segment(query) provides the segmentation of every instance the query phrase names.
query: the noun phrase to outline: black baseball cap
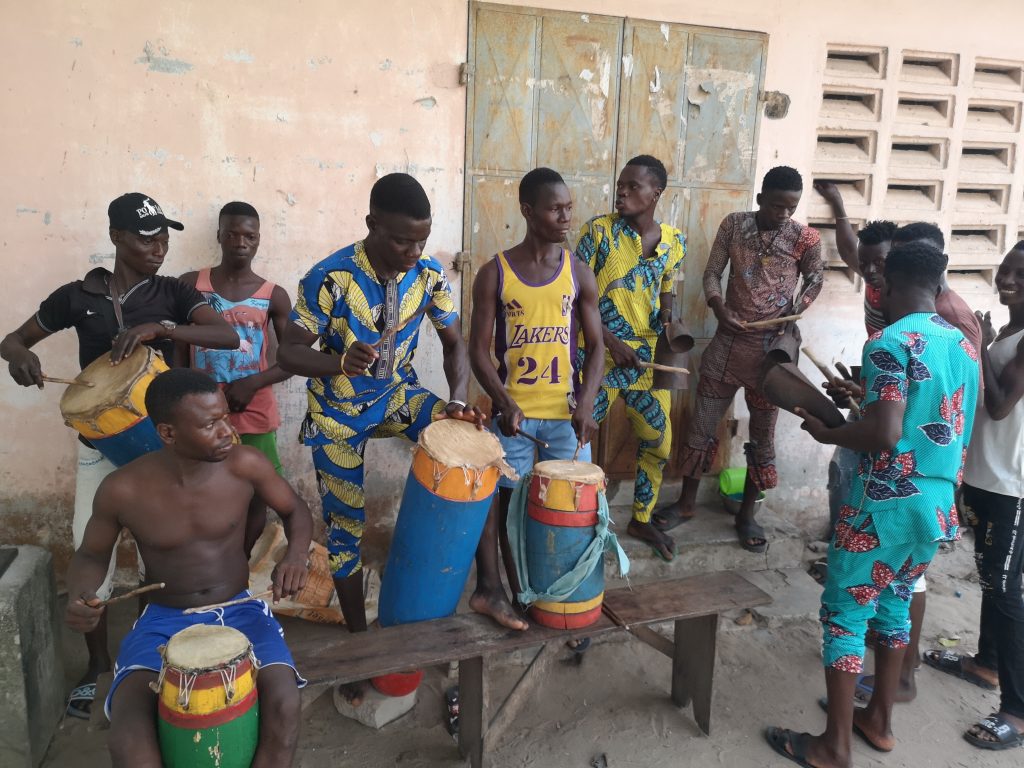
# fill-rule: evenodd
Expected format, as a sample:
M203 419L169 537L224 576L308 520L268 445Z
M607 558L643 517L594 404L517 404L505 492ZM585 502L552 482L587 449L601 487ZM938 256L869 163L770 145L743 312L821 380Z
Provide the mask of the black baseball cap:
M141 193L126 193L112 201L108 207L109 227L113 229L129 231L144 236L153 236L167 227L180 231L185 227L179 222L166 218L160 206L151 198Z

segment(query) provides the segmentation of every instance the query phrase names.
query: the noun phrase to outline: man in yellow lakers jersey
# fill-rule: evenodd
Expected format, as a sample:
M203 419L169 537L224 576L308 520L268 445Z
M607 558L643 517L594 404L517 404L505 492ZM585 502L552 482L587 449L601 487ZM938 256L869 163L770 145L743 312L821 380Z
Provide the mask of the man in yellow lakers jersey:
M652 371L641 368L641 362L652 362L657 337L671 317L674 276L685 255L685 238L677 228L655 221L654 210L667 184L667 171L661 161L647 154L630 159L619 175L616 186L615 213L596 217L583 225L575 255L590 266L596 276L600 298L599 307L606 350L604 382L596 402L595 417L601 422L620 393L623 397L629 422L640 441L634 494L633 517L626 532L652 545L655 553L667 561L674 557L674 540L652 526L651 517L671 447L670 392L653 388Z
M521 475L529 471L537 460L572 459L590 461L589 443L598 429L592 413L603 370L603 348L595 278L591 270L563 246L572 216L572 198L561 176L549 168L537 168L524 176L519 187L520 208L528 229L522 243L499 253L479 271L474 284L469 357L475 375L493 402L493 427L502 444L508 463ZM505 531L512 483L503 477L499 482L498 515L492 510L478 553L478 591L485 593L502 590L497 563L497 542L499 529L505 564L513 589L517 588ZM581 371L577 352L580 330L589 353ZM538 451L533 442L518 433L522 430L549 444ZM485 584L485 577L498 579L497 584ZM491 356L492 337L497 368Z

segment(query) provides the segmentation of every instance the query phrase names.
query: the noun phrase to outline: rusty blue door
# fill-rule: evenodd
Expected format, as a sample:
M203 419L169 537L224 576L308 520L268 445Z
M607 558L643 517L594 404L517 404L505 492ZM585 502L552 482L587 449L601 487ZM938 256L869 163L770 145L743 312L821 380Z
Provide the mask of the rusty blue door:
M760 94L763 81L767 38L763 34L632 19L478 3L470 3L464 229L463 296L468 315L470 284L477 268L501 248L518 243L524 231L517 199L518 180L528 171L543 164L559 171L571 188L576 208L568 245L574 246L579 226L590 217L611 209L617 172L630 157L644 153L661 158L670 173L659 211L661 219L682 229L688 236L688 254L676 290L676 316L685 318L699 340L693 367L714 328L701 292L701 278L711 242L724 214L750 206L754 183ZM594 455L612 478L631 477L635 470L635 444L621 410L615 409L604 424ZM682 437L692 405L692 389L674 395L672 420L676 443ZM477 400L487 406L486 399L476 390Z

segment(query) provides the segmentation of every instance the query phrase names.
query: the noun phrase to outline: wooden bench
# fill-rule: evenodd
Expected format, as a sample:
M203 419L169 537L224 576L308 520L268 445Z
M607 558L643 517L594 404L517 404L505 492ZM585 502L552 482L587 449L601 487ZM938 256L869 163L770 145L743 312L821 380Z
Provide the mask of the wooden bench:
M616 620L604 615L592 626L571 632L535 626L524 632L502 629L485 617L473 613L349 635L335 627L318 627L290 647L300 671L312 684L352 682L383 674L458 661L460 693L459 750L474 768L482 768L501 734L527 700L532 683L536 682L570 637L580 639L626 631L671 659L671 701L683 708L692 701L694 718L703 732L709 734L718 616L725 610L755 607L772 601L766 593L735 573L718 572L605 592L605 604ZM538 646L539 651L505 699L487 719L485 659L490 655ZM646 625L674 621L674 636L671 640Z

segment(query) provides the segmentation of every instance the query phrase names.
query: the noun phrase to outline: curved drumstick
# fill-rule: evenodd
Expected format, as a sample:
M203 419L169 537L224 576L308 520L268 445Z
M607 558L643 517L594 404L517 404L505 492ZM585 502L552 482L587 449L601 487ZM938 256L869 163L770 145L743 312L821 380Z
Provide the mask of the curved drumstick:
M273 589L269 589L262 592L224 602L189 608L185 609L182 613L188 615L203 612L215 610L269 597L273 594Z
M811 351L808 347L804 346L802 350L807 357L816 368L825 376L827 381L831 383L839 378L829 367L828 365L820 361ZM861 412L858 404L851 399L851 405L850 410L855 416L859 416Z
M386 330L378 341L369 346L376 348L387 340L392 339L395 335L435 306L434 300L432 300L418 309L404 321L398 325L390 329Z
M145 593L165 588L166 584L162 582L143 586L116 597L101 601L97 607L115 604L129 599Z
M761 329L775 326L798 320L802 318L802 313L760 321L744 322L743 325L745 329Z
M70 385L83 386L91 388L96 386L94 382L82 381L57 377L54 377L46 375L41 375L40 378L45 382Z

